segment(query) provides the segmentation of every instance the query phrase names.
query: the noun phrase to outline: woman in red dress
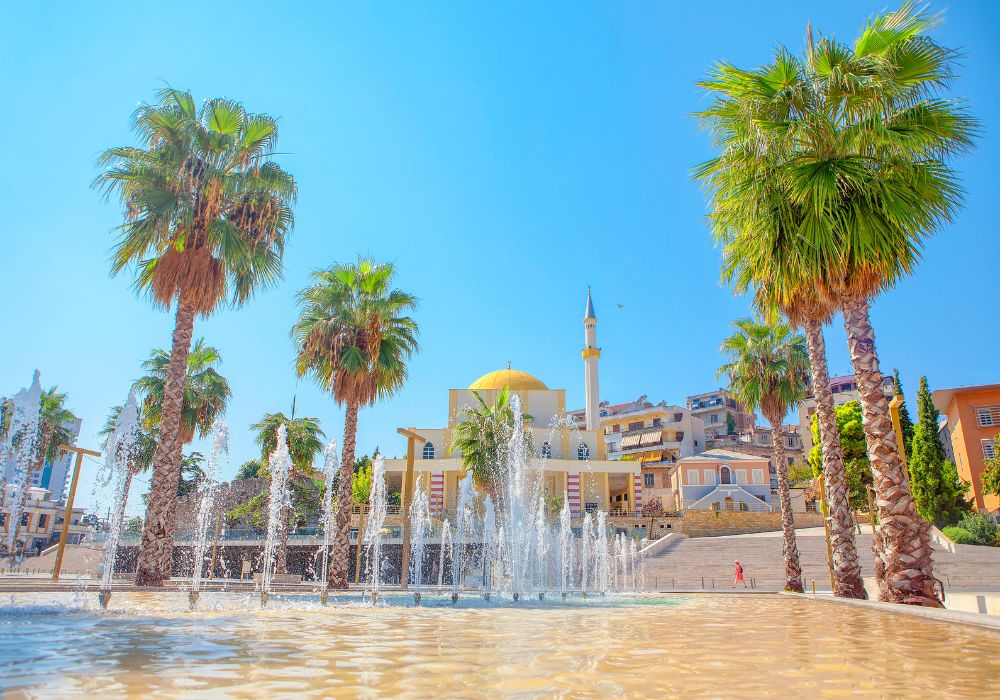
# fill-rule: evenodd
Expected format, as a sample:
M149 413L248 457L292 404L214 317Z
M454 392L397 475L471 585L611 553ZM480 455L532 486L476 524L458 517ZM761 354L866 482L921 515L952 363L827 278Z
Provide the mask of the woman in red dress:
M744 578L744 574L743 569L739 561L736 559L734 572L735 574L733 588L735 588L737 583L742 583L744 588L748 588Z

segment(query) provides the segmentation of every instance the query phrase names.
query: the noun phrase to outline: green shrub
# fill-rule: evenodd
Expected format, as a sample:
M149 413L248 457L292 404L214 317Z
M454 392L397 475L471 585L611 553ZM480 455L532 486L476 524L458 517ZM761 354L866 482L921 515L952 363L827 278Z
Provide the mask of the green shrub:
M953 526L946 526L941 532L956 544L976 544L975 537L973 533L961 527Z
M958 524L958 526L970 532L974 538L974 544L990 546L995 546L999 529L997 524L989 515L985 515L978 512L970 512L963 515Z

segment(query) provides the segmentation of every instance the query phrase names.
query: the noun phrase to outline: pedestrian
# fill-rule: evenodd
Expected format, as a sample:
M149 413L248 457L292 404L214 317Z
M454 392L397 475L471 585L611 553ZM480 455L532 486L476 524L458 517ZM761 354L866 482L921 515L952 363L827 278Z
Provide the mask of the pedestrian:
M748 587L744 578L744 571L742 566L738 560L735 561L734 578L734 582L732 587L735 588L737 583L742 583L745 589Z

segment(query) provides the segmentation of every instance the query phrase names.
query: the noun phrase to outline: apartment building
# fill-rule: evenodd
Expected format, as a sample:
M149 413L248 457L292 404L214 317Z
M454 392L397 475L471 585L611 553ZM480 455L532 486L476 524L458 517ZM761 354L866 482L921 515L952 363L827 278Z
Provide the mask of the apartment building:
M854 374L832 377L830 381L830 387L836 407L851 401L861 401ZM803 451L807 456L812 447L812 435L810 425L811 417L816 409L816 402L811 393L798 405L799 425ZM885 397L890 399L894 394L894 379L892 375L882 375L882 390Z
M1000 434L1000 383L938 390L932 393L932 399L938 410L947 420L945 433L950 439L950 447L960 477L970 485L976 508L995 514L1000 513L1000 497L983 492L982 477L986 459L997 456L994 439Z
M51 491L38 487L29 487L24 509L20 513L21 527L17 547L18 551L39 552L59 540L65 515L65 504L51 499ZM90 530L82 521L84 516L84 508L73 508L67 542L71 544L78 544ZM4 502L4 506L0 513L0 532L2 532L2 546L6 547L7 538L11 524L12 492L8 492Z
M693 416L703 421L707 439L711 439L729 434L739 434L753 429L756 423L756 417L754 413L746 409L724 389L718 389L711 392L686 397L686 406Z
M770 479L774 487L777 487L776 469L773 458L774 449L771 428L762 426L755 426L752 430L736 435L728 435L708 441L709 449L720 449L763 458L767 460ZM787 466L806 461L809 455L804 449L800 426L786 424L782 426L781 435Z

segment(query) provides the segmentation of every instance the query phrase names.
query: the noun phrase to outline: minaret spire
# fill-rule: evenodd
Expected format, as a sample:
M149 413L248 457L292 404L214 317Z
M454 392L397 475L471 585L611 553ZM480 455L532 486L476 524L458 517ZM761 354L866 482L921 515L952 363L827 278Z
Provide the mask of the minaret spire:
M585 346L581 354L585 364L585 417L587 430L596 430L600 429L599 408L598 361L601 355L600 350L596 345L596 329L597 319L594 309L590 287L588 285L587 299L584 322L585 332Z

